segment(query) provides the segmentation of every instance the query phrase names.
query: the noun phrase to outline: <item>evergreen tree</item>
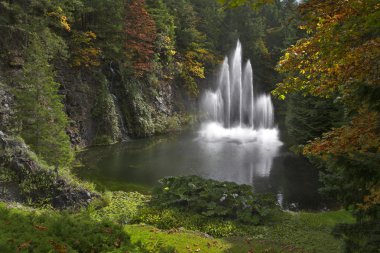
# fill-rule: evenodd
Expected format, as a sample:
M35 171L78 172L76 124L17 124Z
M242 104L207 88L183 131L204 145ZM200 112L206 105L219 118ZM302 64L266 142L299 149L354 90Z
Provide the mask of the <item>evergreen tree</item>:
M18 109L17 114L20 124L20 135L36 154L49 164L54 165L67 166L72 161L73 157L69 139L65 131L66 126L68 122L67 117L63 110L62 97L58 94L59 84L54 81L53 69L48 60L48 56L45 52L44 46L41 42L37 35L34 34L27 49L26 63L23 68L23 77L18 88L15 91L16 98Z
M148 0L147 3L149 13L155 21L157 30L157 36L155 42L155 53L153 63L153 73L156 79L164 80L167 79L172 79L175 73L174 58L176 54L175 41L175 33L174 16L170 12L163 0Z
M340 123L343 116L337 105L330 99L326 99L309 96L303 96L302 94L296 93L289 96L287 103L286 114L285 121L289 139L288 143L293 145L306 144L308 141L321 136L325 132L329 130L333 127L339 126Z
M198 30L206 36L205 47L209 50L216 52L220 49L220 43L221 45L220 39L225 36L226 32L223 28L223 21L225 16L225 12L221 8L220 4L216 1L192 0L191 2L193 6L194 10L197 14L198 24Z
M199 30L200 19L194 7L194 3L192 1L184 0L165 0L166 4L174 16L176 45L177 51L176 58L178 70L178 76L189 97L196 98L199 94L198 80L205 78L205 68L207 65L211 68L215 66L217 62L216 57L214 52L211 52L207 46L207 36Z
M77 14L76 23L73 24L73 28L82 31L86 32L90 31L96 34L97 38L96 37L97 46L101 48L104 56L108 61L121 61L123 57L124 46L123 44L125 39L123 34L125 14L124 6L125 4L125 0L83 0L85 6L81 10L77 10Z

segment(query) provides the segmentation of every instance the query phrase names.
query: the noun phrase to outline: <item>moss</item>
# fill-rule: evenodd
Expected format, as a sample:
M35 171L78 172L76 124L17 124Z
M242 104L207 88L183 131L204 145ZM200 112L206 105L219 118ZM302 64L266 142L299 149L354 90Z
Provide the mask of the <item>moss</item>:
M100 220L106 219L115 221L120 224L124 224L129 223L132 217L136 216L139 210L139 207L143 205L149 200L149 196L143 195L139 193L135 192L128 192L130 193L122 192L110 192L103 197L103 203L93 203L90 208L94 208L94 212L91 212L91 216L93 219ZM104 206L103 208L99 208L99 204Z
M246 233L239 228L240 223L219 218L212 218L203 216L199 214L193 213L187 213L177 209L172 208L160 209L148 207L144 207L138 211L132 220L133 223L148 224L153 225L160 229L164 229L168 230L173 229L183 228L190 230L200 231L207 234L217 237L223 237L237 235L242 235Z
M330 253L341 252L343 244L341 240L335 239L331 232L335 224L342 222L347 223L353 222L352 216L347 212L342 210L338 211L315 213L300 212L298 213L286 213L288 212L277 213L278 217L273 217L272 223L262 226L249 226L228 222L221 220L216 223L214 219L203 220L197 220L197 215L186 213L181 213L166 209L165 214L151 212L149 220L155 226L137 225L126 225L124 230L130 232L132 242L140 240L143 245L151 246L156 243L161 246L171 247L175 247L176 252L260 252L322 252ZM212 235L217 231L221 232L223 228L231 233L224 233L219 234L218 238L213 238L203 233L206 231Z
M173 113L172 111L164 113L154 106L154 100L160 96L159 93L151 82L153 80L148 81L138 80L129 80L125 82L123 88L120 88L119 93L123 94L122 99L122 111L126 120L129 135L133 137L147 137L181 130L185 126L191 121L189 116L186 114Z
M128 132L132 132L135 136L140 137L145 137L153 135L155 131L154 123L152 117L152 115L154 111L153 107L146 103L146 101L143 97L142 94L136 94L136 95L132 104L133 108L134 120L132 126L130 123L130 131Z
M114 220L122 224L127 224L124 230L132 233L132 241L141 240L143 244L149 248L156 244L162 247L173 247L179 252L189 252L189 247L193 252L200 247L203 252L247 252L253 248L257 252L297 252L339 252L342 248L343 242L332 235L333 228L338 223L352 223L355 219L347 212L342 210L316 213L302 212L286 212L279 210L273 212L266 219L263 225L255 226L219 218L208 217L192 212L182 211L175 208L156 208L149 201L150 197L137 193L129 193L117 192L108 194L107 200L102 203L103 207L95 208L92 215L98 219L106 218ZM214 240L221 244L213 250L206 250L209 244L213 245ZM198 240L199 247L195 249ZM151 252L158 252L153 248ZM183 238L189 238L188 242ZM220 239L210 238L210 236Z
M125 231L131 234L131 238L132 242L136 242L141 241L144 246L152 253L159 252L159 248L164 246L169 247L174 247L176 252L180 253L183 252L206 252L210 253L225 252L248 252L249 246L241 239L235 243L241 243L241 251L228 251L234 246L226 240L209 238L204 235L204 234L181 229L175 229L168 231L161 230L151 226L137 225L130 225L125 227ZM255 247L256 250L258 247Z
M171 116L169 116L162 114L156 114L158 115L154 118L154 122L155 134L166 134L168 133L181 131L194 122L194 119L192 115L188 114L175 114Z
M114 144L117 142L109 135L103 134L105 135L97 135L93 141L93 145L109 145Z
M52 166L48 166L45 162L38 159L35 153L31 152L22 140L15 138L8 137L4 135L2 138L6 146L0 146L0 167L5 168L12 175L11 182L17 186L15 189L20 198L14 200L22 201L39 206L51 205L57 208L75 208L87 205L91 198L91 193L85 188L91 184L84 185L72 175L68 169L64 167L60 168L57 173Z
M160 134L169 133L175 131L179 131L182 127L181 121L179 116L178 115L168 116L160 114L155 118L155 132L156 134Z
M311 213L307 212L295 213L291 213L295 220L296 218L302 224L306 224L310 227L320 228L325 227L333 227L338 224L340 223L344 223L353 224L355 221L354 217L348 212L343 210L339 210L335 211L323 212Z
M269 223L265 225L257 226L250 226L229 221L210 219L204 219L198 215L181 212L177 212L172 209L161 212L153 211L148 215L143 215L141 219L163 230L150 229L150 234L143 226L131 227L127 227L128 231L134 231L133 235L144 241L151 241L152 236L160 238L162 246L176 246L177 252L185 252L187 246L194 246L181 239L184 236L188 236L189 230L196 231L202 231L197 235L202 237L203 233L215 236L220 239L213 239L225 244L226 249L214 252L248 252L249 249L256 249L252 252L286 252L329 252L333 253L342 251L343 242L337 239L331 234L334 226L338 222L352 222L352 217L345 211L314 213L302 213L292 214L286 213L280 215L275 223ZM145 238L140 237L140 229L145 230L144 234Z
M136 245L132 245L128 235L123 231L121 226L115 224L104 220L98 221L91 219L85 211L77 214L62 213L46 210L40 210L17 208L10 208L0 202L0 252L112 252L146 252Z
M96 122L96 134L92 144L97 145L106 145L115 143L121 140L122 135L121 130L119 124L119 118L116 108L114 100L107 87L108 83L106 78L103 74L97 73L95 74L99 77L96 79L100 80L100 88L96 96L95 103L92 109L92 116Z
M156 209L149 202L150 196L137 193L113 192L106 192L101 199L91 205L87 210L72 214L39 209L7 208L4 204L0 204L0 224L6 224L0 227L0 251L11 252L23 245L25 251L33 249L37 252L47 252L58 245L62 246L69 250L88 252L91 248L97 252L124 252L128 250L133 253L142 250L149 252L248 252L338 252L342 249L342 241L333 237L331 232L336 223L353 223L353 217L344 210L314 213L302 212L278 212L272 213L272 218L266 220L266 224L259 226L251 226L231 221L206 217L199 214L182 211L175 209ZM122 244L118 246L121 237ZM132 222L139 222L133 226Z

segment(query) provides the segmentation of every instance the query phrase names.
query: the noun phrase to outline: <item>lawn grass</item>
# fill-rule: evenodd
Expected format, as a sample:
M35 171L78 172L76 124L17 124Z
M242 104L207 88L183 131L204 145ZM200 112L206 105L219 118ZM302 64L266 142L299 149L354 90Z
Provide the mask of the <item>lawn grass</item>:
M353 223L354 219L348 212L343 210L323 212L289 212L277 210L265 221L264 225L253 226L219 218L205 217L197 213L185 212L173 208L161 209L152 208L144 195L137 193L113 192L108 194L109 204L103 208L93 212L91 217L106 217L117 221L122 224L129 223L137 223L137 225L127 225L124 230L130 232L133 241L140 241L150 247L156 245L167 247L174 247L179 252L190 252L189 246L194 251L193 244L186 243L188 238L192 238L190 242L194 241L201 249L214 243L210 238L204 237L205 233L214 237L219 244L216 248L205 252L247 252L251 249L255 252L324 252L329 253L341 251L343 242L333 237L331 232L337 223ZM246 241L254 243L247 245ZM138 206L144 206L140 210Z
M173 252L195 252L220 253L229 252L233 253L266 252L307 252L330 253L341 252L343 241L333 237L331 233L334 226L339 223L353 223L354 219L349 213L343 210L313 213L307 212L280 212L264 225L252 226L236 223L232 229L236 229L236 234L222 237L214 237L196 230L197 224L190 230L179 226L178 219L188 219L183 224L191 224L200 218L193 213L183 213L179 215L174 211L167 213L175 219L176 228L166 229L158 229L157 225L139 224L130 224L122 225L123 221L139 214L138 205L147 204L145 195L137 193L109 192L105 198L110 202L100 209L89 208L80 212L73 213L27 208L21 206L11 207L7 204L0 202L0 252L125 252L150 252L154 253ZM223 229L223 222L213 224L215 230ZM166 222L167 216L158 216L159 222Z
M355 223L355 220L353 216L348 212L344 210L336 210L338 211L318 212L298 212L292 213L294 219L298 219L298 220L302 225L302 223L306 224L310 227L320 228L327 227L332 227L340 223L351 223L349 224Z
M264 241L254 240L248 237L212 238L199 232L189 231L181 229L164 230L160 230L152 226L142 225L125 225L125 231L130 234L132 243L141 242L144 247L152 252L159 252L159 247L173 248L178 253L200 252L215 253L228 252L232 253L263 252L287 252L286 247L282 247L273 243L269 244Z
M285 220L277 224L268 226L259 226L251 227L248 235L244 236L240 236L219 238L211 238L200 232L189 231L182 229L160 230L155 227L146 225L128 225L124 227L125 231L131 235L132 242L141 241L144 246L148 248L153 252L156 252L154 247L174 247L177 253L184 252L227 252L236 253L259 252L305 252L332 253L341 252L342 248L342 241L335 238L330 234L334 225L341 222L350 223L354 221L351 215L347 212L343 210L317 213L308 213L304 212L294 213L290 213Z
M258 227L254 229L251 233L254 235L256 230L256 234L258 234L262 231L263 237L271 241L279 242L283 244L290 245L303 250L306 252L342 252L343 242L332 235L332 231L335 225L339 223L353 223L355 219L346 211L340 210L338 211L333 211L313 213L305 212L289 212L286 218L279 222L270 226Z

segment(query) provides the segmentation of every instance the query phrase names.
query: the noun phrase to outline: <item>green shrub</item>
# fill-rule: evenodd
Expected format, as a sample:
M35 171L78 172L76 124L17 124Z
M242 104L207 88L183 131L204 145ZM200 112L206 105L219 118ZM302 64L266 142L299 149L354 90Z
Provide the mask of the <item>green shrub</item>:
M144 205L149 200L149 196L144 195L136 192L125 192L119 191L117 192L107 192L103 194L103 198L91 204L89 209L90 215L93 219L98 220L106 219L113 220L121 224L129 223L132 218L136 216L139 210L139 207Z
M98 221L107 220L111 220L120 224L127 224L140 223L153 225L161 229L169 230L183 227L189 230L197 230L217 237L224 236L234 235L242 233L242 225L236 221L229 220L219 217L210 217L200 214L192 212L185 212L177 208L164 208L153 205L149 201L151 196L142 194L135 192L120 192L105 192L102 197L92 202L87 212L92 219Z
M9 208L0 202L0 252L128 252L147 252L138 245L132 245L128 236L123 230L121 226L104 220L100 221L95 221L84 212L73 214L65 212L29 210Z
M138 223L154 225L156 227L160 229L168 230L182 228L189 230L200 231L216 237L223 237L241 234L245 234L246 233L241 229L243 225L238 222L230 220L225 220L219 217L208 217L200 214L189 212L184 212L176 208L161 208L145 206L139 210L131 221L131 223Z
M231 219L250 224L258 224L269 214L271 209L276 208L275 200L273 196L269 195L253 194L252 187L247 185L239 185L234 183L203 179L197 176L186 176L184 177L169 177L160 180L161 186L155 188L152 200L152 204L159 207L175 207L185 211L191 211L207 217L215 217Z

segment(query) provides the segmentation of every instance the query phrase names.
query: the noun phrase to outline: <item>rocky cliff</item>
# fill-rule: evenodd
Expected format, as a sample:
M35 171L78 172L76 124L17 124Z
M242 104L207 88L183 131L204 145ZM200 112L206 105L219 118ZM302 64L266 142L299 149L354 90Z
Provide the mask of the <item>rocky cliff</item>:
M73 145L83 148L91 145L116 143L129 138L139 138L167 132L177 130L187 123L188 113L193 108L184 106L192 103L187 101L183 91L177 86L175 80L163 81L157 85L153 85L146 80L136 80L123 73L123 69L116 64L105 64L102 68L92 69L80 69L71 67L68 62L60 62L54 64L56 71L56 81L61 85L60 92L64 99L65 110L70 120L67 132ZM9 133L14 132L16 123L15 113L16 105L12 95L12 90L17 84L18 77L22 76L23 59L21 53L16 56L2 57L2 63L0 67L0 130Z

